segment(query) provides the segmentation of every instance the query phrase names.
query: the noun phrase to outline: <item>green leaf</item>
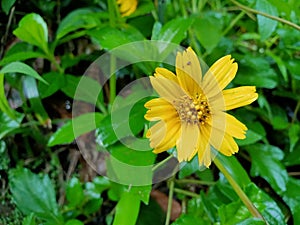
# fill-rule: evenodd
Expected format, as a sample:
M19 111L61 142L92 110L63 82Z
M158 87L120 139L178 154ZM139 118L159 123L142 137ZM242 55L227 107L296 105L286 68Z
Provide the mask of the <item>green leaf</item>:
M19 209L26 215L33 213L39 218L40 218L58 225L62 224L62 218L58 210L58 205L56 201L55 191L50 179L47 175L46 175L41 178L37 175L31 172L25 168L20 168L16 169L11 169L9 172L9 186L14 200Z
M104 118L103 114L99 113L91 112L93 113L87 113L74 118L70 120L56 131L50 138L48 142L48 146L54 146L60 144L66 144L72 142L73 140L81 135L94 130L98 127L102 119Z
M36 117L40 123L41 124L45 126L49 121L50 120L48 115L42 103L37 87L36 81L33 77L27 76L26 76L23 81L23 87L25 96L29 99L30 105L30 106Z
M266 132L264 128L260 122L254 121L256 122L252 121L251 120L251 124L250 122L247 123L247 127L249 128L246 133L246 138L241 140L236 140L236 141L239 146L243 146L251 144L253 144L266 137Z
M283 164L282 165L281 161L284 157L284 153L277 147L271 145L255 144L257 145L252 145L246 148L250 155L252 160L251 171L251 176L260 176L264 178L272 187L275 191L279 194L286 190L286 184L288 180L288 175Z
M116 212L115 217L113 223L113 225L125 225L123 224L130 225L135 225L137 220L140 207L140 202L139 198L135 195L129 192L124 192L121 197L116 207Z
M275 30L278 23L278 21L265 17L261 15L257 15L258 23L258 29L262 40L265 40L272 35L272 34ZM256 1L256 5L255 8L260 11L268 14L274 16L278 16L278 12L276 7L271 4L268 0L258 0L260 1Z
M167 22L161 29L159 34L157 35L157 39L158 41L169 42L173 43L178 44L186 37L186 33L189 28L190 27L194 20L194 18L177 18Z
M13 31L13 34L23 41L27 42L40 48L46 53L48 53L48 30L46 22L43 19L40 15L34 13L30 13L23 17L19 23L19 24L18 28Z
M15 113L10 107L6 97L4 85L4 74L0 72L0 110L5 114L11 118L9 119L17 119L14 117L16 117ZM2 131L2 132L6 131L0 128ZM5 119L4 117L3 119Z
M243 167L236 158L235 156L228 157L223 155L224 154L219 154L215 157L219 157L218 158L222 164L230 174L235 181L239 184L239 186L243 187L249 184L251 181L247 173Z
M130 133L131 131L133 135L137 135L143 128L145 123L144 115L146 110L144 103L148 100L144 99L137 102L134 106L130 104L126 105L127 106L122 107L122 105L116 108L113 112L113 122L111 115L107 115L102 121L100 126L96 129L97 135L97 141L100 146L107 147L115 143L120 139L128 138L129 141L131 137ZM128 111L129 113L128 118L124 119L125 115L127 118Z
M84 225L84 223L76 219L70 219L72 220L68 220L64 225Z
M278 79L275 71L271 68L269 63L266 59L262 57L249 55L245 55L243 58L238 61L239 65L239 70L237 75L235 79L234 78L234 83L241 85L253 85L257 87L259 87L271 89L276 87L277 85Z
M150 199L150 201L148 205L142 204L140 210L137 222L136 221L136 225L164 225L165 223L165 214L162 209L158 204L156 201L157 200Z
M2 0L1 2L1 6L6 15L8 15L9 12L11 8L14 4L16 0Z
M49 85L44 84L46 83L39 82L38 85L38 92L40 93L40 97L43 98L49 97L63 87L65 87L65 74L61 74L55 71L51 71L51 72L44 74L43 73L43 78L47 83L48 81Z
M100 25L100 21L98 17L97 19L97 14L90 9L78 9L73 11L72 11L65 17L62 20L59 24L56 35L56 40L60 39L66 35L77 30L82 29L90 29L96 27Z
M262 215L268 222L269 224L276 225L285 225L284 217L280 209L274 200L261 190L252 183L251 183L245 188L245 193L253 203ZM238 200L227 205L221 206L219 210L220 220L221 224L224 225L248 224L249 219L253 218L249 211L239 198ZM254 224L261 224L256 221Z
M0 139L1 139L11 132L12 132L18 128L19 128L23 119L25 115L20 113L15 112L14 114L15 118L13 119L10 117L5 113L1 111L0 112Z
M201 13L201 15L197 17L197 18L193 24L193 29L197 38L207 51L207 53L209 53L217 46L220 41L222 37L223 22L222 17L220 13L216 13L211 11L212 12L205 13Z
M300 165L300 145L296 145L292 152L288 152L286 153L286 157L284 159L284 163L287 167L288 166Z
M191 161L187 162L186 163L183 168L180 169L179 174L179 178L181 179L194 173L199 170L199 165L198 158L196 155Z
M102 86L95 80L87 76L83 76L77 77L73 75L64 75L63 80L64 78L64 82L61 88L61 92L62 91L68 96L76 100L87 102L93 104L97 106L100 101L100 93L102 89Z
M299 139L300 131L300 125L298 124L293 123L292 125L291 123L290 129L289 127L288 133L290 141L290 146L289 151L292 152L295 146Z
M293 215L294 224L300 224L300 198L299 194L300 184L300 180L289 177L286 187L287 187L285 192L282 194L283 198L283 200L287 203L291 210Z
M111 26L106 26L104 27L88 31L88 34L97 41L100 45L102 47L105 49L109 49L110 50L122 45L130 43L136 41L141 41L145 39L144 37L138 30L131 26L124 26L119 28L109 27ZM128 52L126 52L130 55L132 53Z
M109 158L108 157L106 161L107 167L107 176L112 180L119 183L124 184L130 184L134 186L144 186L148 185L152 183L152 166L156 157L156 156L151 150L145 151L146 150L140 151L134 150L127 147L121 144L116 144L108 147L111 154Z
M67 199L70 206L71 207L73 207L80 206L84 199L84 194L82 186L78 178L74 177L72 177L69 181L66 188L66 199Z
M189 225L193 224L202 225L206 225L210 223L206 223L208 222L203 220L203 219L190 214L183 214L177 219L176 220L176 221L171 224L174 225Z
M30 214L23 219L22 224L23 225L37 225L37 222L36 224L34 213L32 213Z
M40 58L44 58L45 57L43 53L37 52L26 51L24 52L18 52L4 57L0 62L0 66L13 62L18 61L24 61L28 59Z
M0 74L3 73L3 74L8 73L19 73L34 77L35 78L40 81L46 83L44 84L48 84L36 71L26 64L21 62L13 62L5 66L0 70Z

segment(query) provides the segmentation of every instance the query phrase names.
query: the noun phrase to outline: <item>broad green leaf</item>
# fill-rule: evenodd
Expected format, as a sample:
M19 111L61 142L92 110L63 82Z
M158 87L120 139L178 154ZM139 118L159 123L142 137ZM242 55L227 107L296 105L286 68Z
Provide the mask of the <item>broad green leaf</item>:
M66 84L65 77L66 76L65 74L61 74L57 72L53 71L50 72L45 74L43 74L43 78L47 83L48 81L49 85L44 84L46 83L39 82L38 85L38 89L41 98L45 98L50 96L56 92L63 87L65 87L65 82Z
M15 119L15 113L10 107L6 97L4 85L4 73L1 73L1 70L0 73L0 110L5 114L11 118L9 119Z
M6 15L8 15L11 8L14 4L16 0L2 0L1 2L1 6Z
M37 52L26 51L24 52L18 52L4 57L0 62L0 66L17 61L24 61L28 59L40 58L44 58L45 57L43 53Z
M26 64L21 62L13 62L5 66L0 70L0 74L3 73L3 74L8 73L19 73L34 77L35 78L40 81L46 83L44 84L48 84L35 70Z
M260 219L256 218L250 218L245 220L241 222L240 222L237 224L235 225L265 225L266 223Z
M127 147L121 144L115 144L108 148L111 154L109 158L108 157L106 161L107 167L107 174L108 178L116 182L123 184L130 184L134 186L146 186L152 183L152 166L156 157L156 156L151 150L147 151L143 150L143 151L134 150Z
M142 204L141 205L139 215L137 220L136 225L164 225L165 223L165 214L162 209L157 203L156 200L150 199L149 203L148 205Z
M47 125L48 121L50 120L48 115L41 101L37 87L36 81L33 77L27 76L26 76L23 81L23 85L24 93L27 99L29 99L30 105L30 107L34 113L39 122L43 125Z
M201 197L197 198L193 198L188 201L186 213L180 215L180 217L171 225L181 225L200 224L198 225L212 224L213 221L210 214L217 210L209 208L208 209L206 203L210 201L210 199L202 194ZM210 211L208 213L208 210L212 210Z
M300 165L300 145L298 145L300 144L296 145L292 152L287 152L285 156L287 156L284 159L284 165L289 166Z
M79 220L75 219L70 219L72 220L68 220L64 225L84 225L84 223Z
M14 200L19 209L26 215L28 215L33 212L37 217L57 225L62 225L62 218L59 212L58 205L56 201L56 197L54 188L48 175L43 176L42 178L25 168L20 168L16 169L11 169L9 172L9 186Z
M260 176L264 178L272 187L278 194L283 193L286 189L286 184L288 179L288 175L286 170L281 161L284 157L284 153L277 147L270 145L257 144L253 145L246 147L246 148L250 155L252 160L251 171L251 176Z
M300 197L299 195L300 183L299 179L296 179L289 177L286 190L282 195L283 196L283 200L287 203L291 210L293 215L294 224L300 224Z
M263 217L267 220L269 224L276 225L285 225L284 217L280 209L274 200L261 190L252 183L251 183L245 188L245 193L256 207ZM248 224L249 219L253 218L249 211L239 198L238 200L227 205L221 206L219 210L220 220L221 224L224 225ZM254 224L261 224L256 221Z
M160 22L156 21L153 26L152 31L151 41L152 40L159 40L159 35L161 31L162 27L162 24Z
M83 190L82 185L78 178L74 177L72 177L69 181L66 188L66 198L68 202L68 204L72 207L80 206L84 199L84 194Z
M107 26L104 27L88 31L88 34L97 41L100 45L102 47L105 49L109 49L110 50L122 45L137 41L141 41L145 39L144 37L138 30L131 26L127 26L121 27L118 29L113 27ZM132 53L128 52L129 56Z
M275 62L276 62L279 69L283 77L285 82L288 82L288 79L287 68L283 59L275 54L271 51L267 50L269 51L266 51L267 54L271 57L272 57Z
M298 124L293 123L292 125L291 123L290 129L289 127L288 133L290 141L290 146L289 151L292 152L295 146L299 139L300 131L300 125Z
M272 114L272 118L270 118L270 121L272 125L275 130L279 130L286 129L289 125L288 118L286 112L287 111L278 105L274 104L271 105Z
M275 71L271 68L269 63L265 58L256 56L255 57L250 55L245 55L243 58L238 60L239 66L239 70L235 79L234 78L234 83L242 85L253 85L257 87L259 87L271 89L276 87L277 85L278 79Z
M235 156L228 157L221 154L219 154L216 156L220 162L226 169L230 174L235 181L242 187L243 187L249 184L251 181L247 173L243 167L236 158Z
M106 177L100 176L96 176L93 180L93 182L98 193L102 193L103 191L108 189L111 185L111 184L108 178Z
M135 225L137 220L140 207L140 202L139 198L135 195L129 192L124 192L121 197L121 198L117 204L115 217L113 223L113 225L125 225L123 224L130 225Z
M39 15L34 13L30 13L23 17L19 23L19 24L18 28L13 31L13 34L23 41L27 42L40 48L46 53L48 53L48 30L47 25L43 18Z
M266 132L264 128L260 122L254 121L249 122L245 124L247 124L248 129L246 133L246 138L241 140L236 140L239 146L250 145L248 144L253 144L266 137Z
M261 39L264 40L271 36L272 34L275 30L278 23L278 21L265 17L261 15L257 15L258 23L258 29L261 36ZM260 1L256 1L256 5L255 8L260 11L268 14L274 16L278 16L278 12L276 7L271 4L268 0L258 0Z
M201 15L196 18L195 21L192 26L194 31L197 38L201 44L206 50L209 53L217 46L222 37L222 34L223 22L221 14L212 12L207 12L209 13L201 13Z
M177 18L167 22L161 29L159 34L157 36L157 40L165 42L169 42L173 43L178 44L185 38L186 34L187 31L193 22L194 20L194 18Z
M184 167L180 169L179 174L179 178L181 179L194 173L199 170L199 163L198 158L196 155L192 160L186 163Z
M134 105L134 107L130 104L124 107L121 106L116 108L114 112L114 119L112 122L112 116L108 115L103 119L100 126L96 129L97 135L97 141L99 145L106 147L115 143L120 139L128 138L132 137L129 132L132 132L133 135L137 135L143 128L145 123L144 115L146 111L144 104L147 100L141 100ZM129 112L128 118L124 118L124 114L127 117L128 110Z
M60 144L66 144L72 142L76 138L80 136L81 135L94 130L100 125L100 123L104 117L103 114L95 112L91 112L93 113L87 113L74 118L66 123L60 128L52 135L51 136L48 142L48 146L54 146Z
M22 224L23 225L37 225L37 222L36 224L34 213L32 213L30 214L23 219Z
M20 127L22 121L25 115L20 113L15 112L14 114L15 118L13 119L6 114L4 112L0 111L0 139L1 139L7 135L11 132L12 132L16 129Z
M73 75L65 75L64 78L65 83L64 84L61 88L61 92L62 91L68 96L76 100L87 102L93 104L97 106L100 101L100 93L102 89L102 86L95 80L87 76L83 76L77 77Z
M96 27L100 25L100 21L98 17L97 19L97 14L90 9L79 9L72 11L65 17L62 20L59 24L56 35L56 39L58 40L70 33L80 29L90 29Z
M200 218L195 216L191 214L183 214L170 225L189 225L194 224L201 225L205 225L210 224L206 221L204 221L200 216Z

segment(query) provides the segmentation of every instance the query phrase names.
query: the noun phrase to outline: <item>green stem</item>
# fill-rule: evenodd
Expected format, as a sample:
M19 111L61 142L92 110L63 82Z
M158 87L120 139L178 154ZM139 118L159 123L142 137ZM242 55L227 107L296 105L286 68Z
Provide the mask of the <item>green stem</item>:
M297 115L300 108L300 101L298 101L296 107L294 111L294 114L292 118L292 123L296 123L295 122L297 119Z
M179 194L182 194L190 197L197 198L199 197L199 195L194 193L195 192L192 192L184 190L177 188L175 188L174 191L175 192Z
M187 183L192 184L202 185L206 185L211 186L209 185L213 185L217 182L207 181L200 180L188 179L179 179L181 180L177 180L174 182L181 184L179 183L183 184Z
M169 192L168 201L168 205L166 217L165 225L169 225L170 223L171 213L172 209L172 205L174 190L174 176L170 179Z
M243 12L242 10L231 22L227 28L223 31L222 36L225 36L232 28L245 14L244 10Z
M160 166L164 164L169 160L174 157L172 154L170 155L162 161L158 163L154 166L153 165L152 172L153 172L157 170Z
M109 100L111 106L112 105L115 99L116 95L116 76L115 72L116 68L116 57L113 55L111 55L110 64L110 72L111 76L109 82L110 92L110 96Z
M230 0L232 3L236 5L240 8L246 11L256 14L261 15L268 18L272 19L285 24L294 28L298 30L300 30L300 26L296 25L298 24L293 23L290 21L283 19L279 17L268 14L251 8L241 4L238 2L234 0Z
M253 216L257 218L259 218L265 221L266 222L263 217L260 213L256 208L248 197L230 174L219 160L217 156L214 160L215 165L218 167L218 168L224 175L234 190L241 200L245 205Z

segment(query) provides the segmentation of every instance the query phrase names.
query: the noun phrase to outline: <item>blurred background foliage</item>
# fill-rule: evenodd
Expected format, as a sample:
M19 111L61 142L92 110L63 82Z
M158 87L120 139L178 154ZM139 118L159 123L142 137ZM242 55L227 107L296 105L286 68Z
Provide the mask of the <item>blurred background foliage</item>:
M250 224L300 224L300 169L299 121L300 95L300 26L300 1L292 0L173 0L138 0L137 8L132 14L125 16L120 14L118 3L112 0L63 0L2 0L0 15L0 110L0 224L28 225L43 224L57 224L73 225L90 224L125 225L170 224L176 225L203 224L245 225ZM74 134L72 128L72 104L78 82L90 64L102 54L121 45L142 40L158 40L192 47L209 66L225 54L231 54L239 64L239 71L231 86L244 85L256 85L260 98L250 106L233 111L234 115L248 126L247 139L238 141L240 152L232 157L220 157L223 164L266 220L264 221L252 216L224 177L215 166L200 172L195 158L169 180L152 185L132 187L115 183L95 173L81 156L74 140L79 134ZM84 105L81 115L75 119L82 125L81 134L90 131L88 120L95 117L97 126L96 135L98 142L105 146L117 158L134 166L163 161L170 153L164 153L157 156L150 151L140 154L122 145L115 136L110 118L111 105L119 90L135 79L153 74L156 65L148 64L133 64L119 71L104 86L103 92L97 97L96 112L90 113L89 106ZM141 103L130 114L132 133L140 136L148 125L143 118L145 111ZM98 82L88 78L89 86L99 87Z

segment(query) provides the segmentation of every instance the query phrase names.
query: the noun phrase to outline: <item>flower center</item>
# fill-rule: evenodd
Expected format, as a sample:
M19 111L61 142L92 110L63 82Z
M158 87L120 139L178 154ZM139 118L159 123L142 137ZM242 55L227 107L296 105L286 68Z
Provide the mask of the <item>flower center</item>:
M204 125L205 123L209 118L211 113L206 99L203 95L204 94L197 94L193 99L187 96L185 96L181 99L173 102L176 109L181 120L182 121L184 121L188 123L199 124Z

